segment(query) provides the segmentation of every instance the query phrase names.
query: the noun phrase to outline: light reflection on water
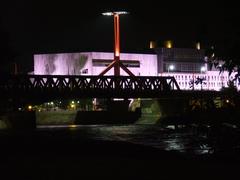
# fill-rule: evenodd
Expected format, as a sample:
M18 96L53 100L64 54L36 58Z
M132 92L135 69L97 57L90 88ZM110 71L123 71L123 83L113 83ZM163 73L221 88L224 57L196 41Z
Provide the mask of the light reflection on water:
M203 136L197 136L189 132L179 132L169 129L164 129L158 126L154 125L110 125L65 125L67 126L61 125L62 126L56 125L58 126L38 126L38 129L48 129L52 130L61 129L69 129L72 131L80 132L84 132L84 137L95 140L120 141L124 141L132 143L137 144L158 148L163 150L172 151L184 152L196 154L205 154L210 152L211 148Z

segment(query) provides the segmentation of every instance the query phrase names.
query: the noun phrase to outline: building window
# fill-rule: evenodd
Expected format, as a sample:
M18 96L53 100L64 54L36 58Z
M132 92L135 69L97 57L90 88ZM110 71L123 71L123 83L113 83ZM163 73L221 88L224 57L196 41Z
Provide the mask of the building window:
M92 64L93 62L93 66L98 67L105 67L109 65L109 64L113 62L113 60L103 59L93 59ZM137 60L121 60L121 61L123 64L124 65L127 67L135 68L139 68L140 66L140 62Z
M83 69L82 72L82 74L88 74L88 69Z

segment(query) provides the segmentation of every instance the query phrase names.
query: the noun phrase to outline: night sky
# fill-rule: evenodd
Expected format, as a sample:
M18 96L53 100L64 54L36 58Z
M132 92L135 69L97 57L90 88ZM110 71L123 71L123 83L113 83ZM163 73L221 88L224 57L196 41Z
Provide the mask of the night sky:
M113 47L113 18L109 17L101 16L101 12L108 10L119 10L123 9L127 10L131 13L125 16L121 16L120 22L121 30L121 47L123 52L143 52L147 50L150 40L156 40L160 44L163 40L172 39L175 43L175 47L192 47L195 41L200 40L205 47L212 46L223 48L226 42L235 41L239 41L239 37L240 27L239 23L238 6L229 1L224 2L212 1L183 1L155 1L151 0L145 1L121 0L103 1L93 1L89 0L85 2L81 1L39 1L16 0L2 3L0 7L0 28L1 52L2 56L1 60L1 64L5 64L10 61L17 61L17 63L31 66L32 54L36 53L59 52L103 51L112 51Z

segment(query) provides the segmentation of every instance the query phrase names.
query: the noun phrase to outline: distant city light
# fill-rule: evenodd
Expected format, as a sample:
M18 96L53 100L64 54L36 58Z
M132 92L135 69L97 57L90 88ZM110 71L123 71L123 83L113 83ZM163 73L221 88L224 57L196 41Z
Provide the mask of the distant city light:
M227 103L231 102L227 99L226 102Z
M74 110L75 106L74 104L73 104L71 104L71 108L73 108Z
M156 48L157 46L155 41L150 41L150 43L149 48L152 49Z
M72 128L76 128L78 126L76 125L70 125L67 127Z
M53 105L55 103L51 102L50 104Z
M122 98L113 98L113 101L124 101L124 99Z
M28 107L28 110L32 110L32 106L30 104Z
M76 102L74 101L70 102L73 104Z
M173 46L173 45L172 41L168 40L170 41L166 41L165 44L166 48L172 48Z
M175 69L175 66L174 65L170 65L169 67L169 71L170 69L171 71Z
M200 42L197 42L196 45L196 49L200 50L201 49L201 45Z

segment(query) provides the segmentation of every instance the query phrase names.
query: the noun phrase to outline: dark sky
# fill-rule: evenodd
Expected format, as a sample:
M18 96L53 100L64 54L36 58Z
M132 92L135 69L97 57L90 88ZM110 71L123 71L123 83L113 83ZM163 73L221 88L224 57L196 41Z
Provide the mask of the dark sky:
M123 51L139 51L147 49L149 40L157 40L160 42L167 39L173 39L177 47L192 46L193 42L197 40L201 40L206 45L222 46L224 42L230 39L239 39L239 6L235 3L228 1L184 1L157 1L149 0L145 1L119 0L106 1L102 0L94 1L88 0L84 2L80 0L76 1L67 0L67 1L21 0L9 1L1 4L0 9L0 33L1 31L0 39L3 44L0 46L6 46L18 54L18 56L36 53L57 52L94 51L112 51L113 47L113 19L110 17L100 16L102 11L114 9L125 9L131 12L129 15L121 16L120 22L121 26L121 46Z

